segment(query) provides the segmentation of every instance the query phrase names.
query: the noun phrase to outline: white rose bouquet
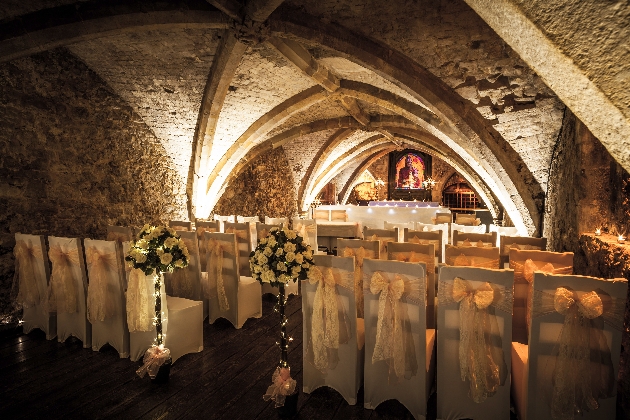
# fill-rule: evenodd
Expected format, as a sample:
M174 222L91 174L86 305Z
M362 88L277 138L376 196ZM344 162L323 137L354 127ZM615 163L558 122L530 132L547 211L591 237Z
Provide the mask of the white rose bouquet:
M138 241L132 242L128 254L125 258L127 264L134 268L142 270L147 275L151 275L155 269L159 272L172 272L174 268L185 268L188 264L189 258L189 254L184 242L171 227L151 226L146 224L138 235Z
M307 279L308 271L313 264L313 253L310 247L297 232L286 228L272 228L268 236L260 240L258 246L250 255L250 266L253 278L262 283L268 283L273 286L278 286L292 281L303 280Z

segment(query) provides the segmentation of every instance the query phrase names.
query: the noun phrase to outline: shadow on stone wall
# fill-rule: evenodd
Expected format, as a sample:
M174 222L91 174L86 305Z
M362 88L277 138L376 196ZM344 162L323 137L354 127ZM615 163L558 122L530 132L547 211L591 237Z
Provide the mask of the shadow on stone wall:
M283 148L278 148L260 156L248 164L238 177L230 183L214 208L213 213L223 215L259 216L260 220L264 222L264 216L273 217L286 217L290 219L297 214L297 198L288 161Z
M169 159L155 136L126 103L83 63L65 49L59 49L0 64L0 114L3 120L0 141L0 315L11 310L9 295L14 269L13 249L15 233L77 237L104 238L107 225L140 226L148 222L164 222L176 215L186 211L185 198L174 194L174 188L182 182L169 165Z

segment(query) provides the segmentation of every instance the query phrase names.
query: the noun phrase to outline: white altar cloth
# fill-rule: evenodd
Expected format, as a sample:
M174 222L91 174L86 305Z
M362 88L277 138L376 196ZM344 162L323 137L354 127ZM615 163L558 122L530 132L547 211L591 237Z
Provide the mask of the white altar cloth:
M444 213L451 210L441 207L414 208L410 207L365 206L343 205L326 205L317 207L318 210L346 210L347 218L347 222L360 222L364 226L375 229L383 229L385 221L393 223L419 222L424 223L433 223L432 219L437 211Z

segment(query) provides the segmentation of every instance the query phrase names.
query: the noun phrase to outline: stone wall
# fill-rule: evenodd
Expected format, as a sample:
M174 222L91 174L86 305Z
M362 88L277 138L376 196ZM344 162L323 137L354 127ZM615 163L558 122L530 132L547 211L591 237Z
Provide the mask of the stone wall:
M181 181L170 167L163 148L138 115L93 72L65 49L58 49L0 65L0 213L0 314L7 314L9 303L8 297L13 275L13 258L14 236L16 232L47 235L100 238L105 236L107 224L141 226L146 222L164 222L186 210L171 204L182 201L172 192Z
M630 245L620 246L614 240L619 233L630 233L630 176L610 155L603 146L573 114L567 110L554 155L548 193L544 236L548 237L548 246L551 251L574 253L574 274L606 278L630 278ZM620 370L619 395L626 414L630 415L630 293L626 302L623 342ZM596 228L602 228L604 235L598 238L593 235Z
M259 216L260 220L264 222L264 216L275 217L284 217L293 218L297 213L297 197L289 162L283 148L277 148L268 153L262 155L251 162L241 173L238 177L229 184L213 211L214 214L228 215Z

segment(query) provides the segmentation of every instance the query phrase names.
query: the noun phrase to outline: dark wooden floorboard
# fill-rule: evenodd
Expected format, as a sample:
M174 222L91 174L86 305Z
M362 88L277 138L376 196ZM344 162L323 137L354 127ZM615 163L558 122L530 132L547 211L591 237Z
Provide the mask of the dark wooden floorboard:
M262 400L268 387L280 353L275 343L279 338L279 316L272 311L276 299L266 294L263 298L263 317L246 321L242 329L237 330L228 322L221 319L212 324L204 323L204 350L199 353L185 355L173 364L169 383L161 385L151 383L148 377L141 378L135 373L141 363L119 358L117 351L107 345L98 352L83 348L81 342L72 337L64 343L45 339L45 335L39 330L24 335L20 330L3 332L0 336L0 419L31 419L35 418L58 419L194 419L278 419L278 414L272 402ZM363 389L359 391L357 404L350 407L337 391L325 387L308 394L302 393L302 324L301 297L291 296L287 304L288 330L294 340L290 347L289 361L300 392L296 419L373 420L382 419L412 419L406 408L396 401L386 401L374 410L363 409ZM429 419L435 419L435 394L429 402Z

